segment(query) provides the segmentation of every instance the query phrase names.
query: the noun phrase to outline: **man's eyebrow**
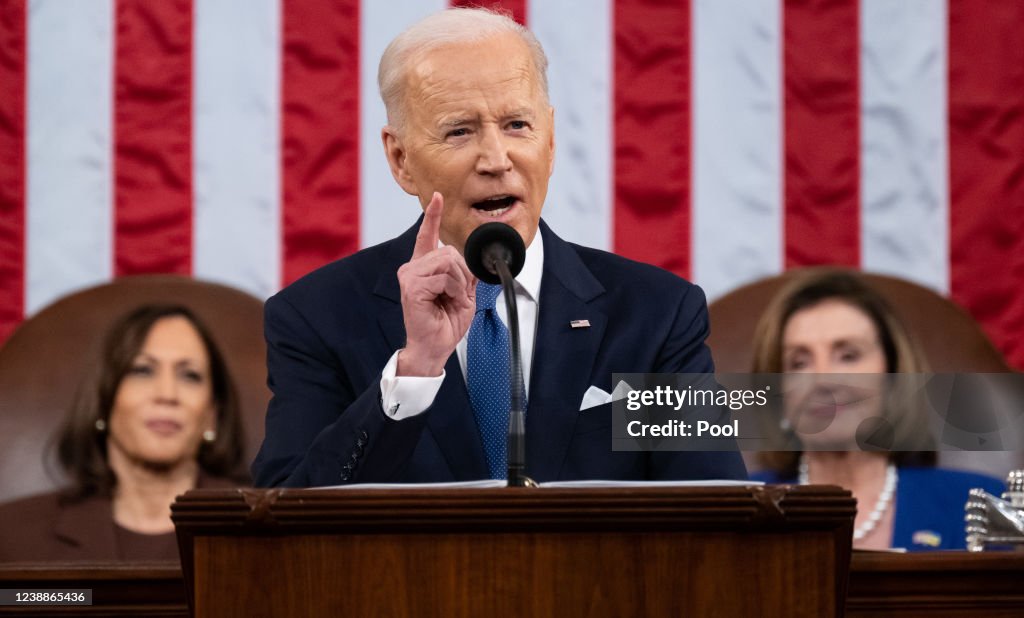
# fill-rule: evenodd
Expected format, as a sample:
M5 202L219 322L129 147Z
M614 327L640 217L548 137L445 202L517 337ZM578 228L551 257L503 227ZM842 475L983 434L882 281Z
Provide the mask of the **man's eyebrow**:
M469 116L457 116L441 120L438 124L439 127L444 128L448 128L460 126L472 123L473 121Z
M472 116L454 116L439 120L437 126L442 129L452 128L472 124L478 121ZM505 120L515 118L533 118L535 115L535 110L528 106L523 106L508 111L502 114L502 119Z
M507 112L503 116L506 118L520 118L527 117L532 118L535 114L534 108L527 106L523 106L525 107L516 108Z

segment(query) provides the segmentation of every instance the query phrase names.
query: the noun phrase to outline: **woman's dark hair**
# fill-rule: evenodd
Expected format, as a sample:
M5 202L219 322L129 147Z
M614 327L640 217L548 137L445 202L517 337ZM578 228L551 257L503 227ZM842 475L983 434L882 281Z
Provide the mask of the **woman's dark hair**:
M116 321L105 337L99 361L80 385L73 405L56 437L57 460L73 481L68 494L75 499L91 495L110 495L117 481L107 459L107 433L97 429L97 421L102 421L102 426L110 427L109 419L119 386L133 364L154 324L165 318L178 317L186 319L198 333L209 359L213 399L217 415L215 441L202 441L197 458L200 469L209 476L232 476L237 473L243 455L243 430L237 393L223 357L207 328L189 308L174 304L151 304L139 307Z
M778 293L767 306L755 329L752 373L783 373L783 336L787 323L794 314L828 300L840 301L857 309L869 318L877 332L885 358L887 373L923 373L928 370L923 355L886 300L856 272L844 269L823 267L809 269L794 276ZM927 431L927 413L906 384L898 384L889 395L889 415L899 444L916 443L915 451L891 451L890 459L898 465L935 465L934 441ZM785 478L796 477L800 452L793 450L760 452L758 456L760 463ZM787 441L776 420L764 423L763 431L780 434L773 437L783 444Z

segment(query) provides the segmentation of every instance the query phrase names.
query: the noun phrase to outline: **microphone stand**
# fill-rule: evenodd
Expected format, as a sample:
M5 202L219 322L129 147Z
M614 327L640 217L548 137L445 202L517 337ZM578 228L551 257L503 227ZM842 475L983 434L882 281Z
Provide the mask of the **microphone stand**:
M492 265L501 279L509 322L510 346L510 408L507 453L508 470L507 475L508 487L536 487L537 483L525 475L525 391L520 344L518 314L514 286L514 280L505 259L494 259Z

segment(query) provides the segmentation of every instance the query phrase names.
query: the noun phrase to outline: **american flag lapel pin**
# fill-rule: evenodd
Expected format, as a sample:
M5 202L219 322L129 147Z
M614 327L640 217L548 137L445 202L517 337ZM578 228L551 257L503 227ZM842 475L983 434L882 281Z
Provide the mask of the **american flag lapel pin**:
M572 320L570 323L571 328L574 329L585 328L589 328L590 324L589 320L582 319L580 320Z

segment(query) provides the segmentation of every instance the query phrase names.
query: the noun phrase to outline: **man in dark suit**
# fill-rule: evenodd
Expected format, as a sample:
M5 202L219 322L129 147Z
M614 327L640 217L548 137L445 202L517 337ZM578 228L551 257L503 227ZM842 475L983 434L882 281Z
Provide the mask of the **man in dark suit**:
M470 400L482 370L466 347L477 315L477 283L461 254L467 237L481 223L500 220L515 228L528 246L526 262L516 284L527 393L527 474L536 480L745 478L738 453L612 452L610 399L612 372L712 372L714 367L704 342L708 329L705 300L700 289L662 270L564 242L539 220L554 159L554 116L547 96L546 59L534 36L508 18L482 10L448 10L419 22L394 40L381 60L379 80L389 120L381 135L394 178L407 193L418 197L425 216L402 236L321 268L272 297L266 304L269 383L275 394L267 412L266 439L252 469L259 486L313 486L360 482L422 482L467 480L501 476L478 399ZM501 301L491 296L491 311L507 322Z

